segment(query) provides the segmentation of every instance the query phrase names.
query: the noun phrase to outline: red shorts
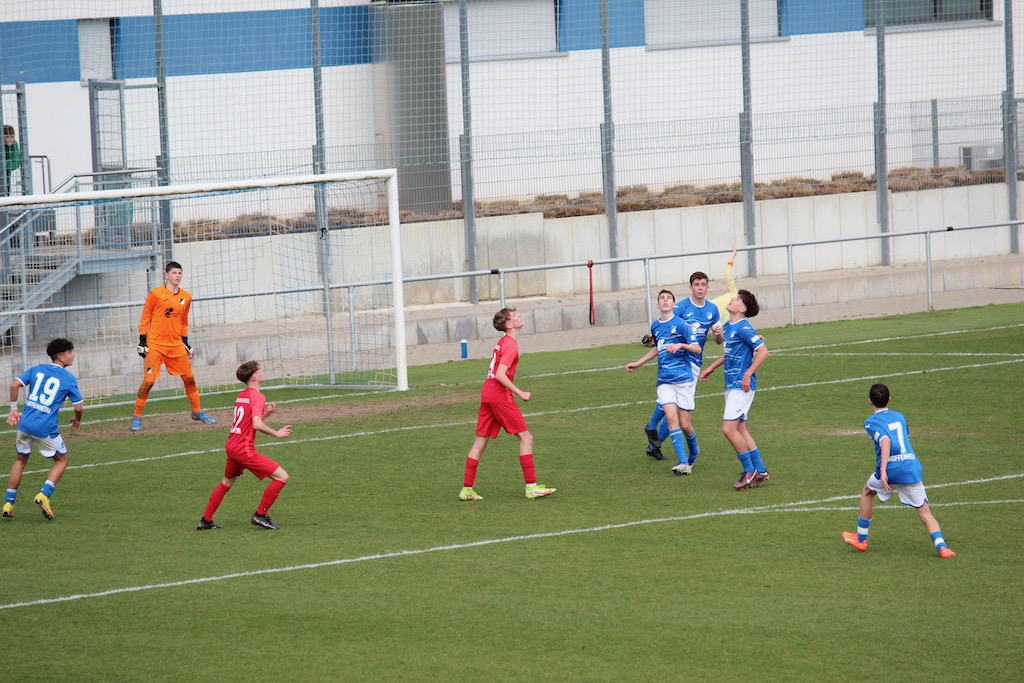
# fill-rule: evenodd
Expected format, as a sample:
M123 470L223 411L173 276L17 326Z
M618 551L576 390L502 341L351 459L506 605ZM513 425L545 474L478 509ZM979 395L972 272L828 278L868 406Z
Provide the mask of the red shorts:
M263 480L277 470L279 466L276 462L254 450L241 453L233 453L229 451L224 472L224 477L229 479L239 476L246 470L252 472L258 479Z
M507 402L495 403L482 402L478 414L478 420L476 435L496 438L502 428L509 434L517 434L528 430L526 422L518 405L512 401Z

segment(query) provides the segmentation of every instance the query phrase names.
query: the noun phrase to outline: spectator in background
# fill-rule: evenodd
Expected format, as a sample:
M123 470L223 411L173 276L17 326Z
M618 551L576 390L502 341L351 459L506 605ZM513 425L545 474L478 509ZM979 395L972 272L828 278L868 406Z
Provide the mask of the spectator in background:
M22 160L21 150L15 136L15 131L12 125L3 125L5 165L5 174L6 180L3 189L3 197L12 194L12 172L21 168Z

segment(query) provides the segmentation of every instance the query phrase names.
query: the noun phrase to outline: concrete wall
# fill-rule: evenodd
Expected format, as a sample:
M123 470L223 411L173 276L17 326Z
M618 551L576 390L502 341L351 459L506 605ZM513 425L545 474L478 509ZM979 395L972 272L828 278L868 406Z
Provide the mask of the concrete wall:
M238 293L317 284L317 240L315 233L175 244L175 258L187 268L183 285L198 295ZM478 266L481 270L596 260L609 257L607 222L603 215L548 220L538 213L477 219ZM619 215L620 257L640 257L728 248L743 243L742 205L737 203L625 213ZM877 234L874 192L760 201L756 206L758 244L767 245ZM892 198L893 226L897 232L1005 221L1006 186L1000 184L897 193ZM406 224L402 226L403 277L459 273L466 270L464 225L461 220ZM353 229L332 233L332 284L384 278L390 273L390 251L386 227ZM796 274L814 274L878 266L881 262L880 242L866 240L794 248L793 263ZM509 298L570 296L590 291L590 274L585 266L507 274L504 295ZM1009 227L979 230L943 232L932 237L932 258L939 261L1009 254ZM713 255L649 260L653 286L685 282L694 269L717 275L724 269L727 253ZM462 277L406 284L405 301L410 306L454 303L468 300L468 279ZM924 236L891 238L892 264L922 264L925 260ZM279 313L248 301L223 308L224 323L271 319ZM786 249L777 247L757 251L758 276L786 275L788 266ZM646 281L643 262L620 265L620 286L624 289L643 288ZM479 298L493 301L501 297L497 275L478 277ZM598 264L593 270L595 292L611 291L611 266ZM318 311L320 295L313 292L296 305L295 313ZM746 258L736 263L736 277L747 277Z

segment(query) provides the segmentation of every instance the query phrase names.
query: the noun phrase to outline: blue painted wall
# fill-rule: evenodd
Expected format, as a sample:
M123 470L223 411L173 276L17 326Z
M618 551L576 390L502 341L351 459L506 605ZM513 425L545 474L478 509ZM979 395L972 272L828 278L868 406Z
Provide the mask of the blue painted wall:
M313 65L309 52L311 33L309 10L268 11L165 16L164 25L168 77L309 68ZM80 80L78 26L75 20L0 23L0 72L5 85L21 80L32 83ZM321 37L323 65L327 67L369 63L372 56L368 6L321 8ZM780 0L780 29L783 36L864 30L864 0ZM122 79L155 77L153 18L149 17L115 18L114 43L115 77ZM601 48L599 0L558 0L558 41L560 51L592 50ZM608 0L610 46L616 48L645 45L644 0Z
M59 21L15 22L0 23L0 72L3 84L12 84L21 81L33 83L80 81L78 30L78 22L74 20Z
M840 32L861 31L865 28L864 11L864 0L781 0L780 5L780 33L784 36Z
M166 69L168 77L310 68L312 64L310 49L312 35L309 11L282 10L277 11L165 16L164 26ZM368 63L370 59L368 9L365 5L321 9L321 36L322 62L325 67ZM114 34L115 76L120 79L155 77L154 26L151 16L116 19Z
M558 0L558 30L560 51L588 50L601 49L600 10L598 0ZM641 46L645 45L644 10L643 0L608 0L609 45L613 48Z

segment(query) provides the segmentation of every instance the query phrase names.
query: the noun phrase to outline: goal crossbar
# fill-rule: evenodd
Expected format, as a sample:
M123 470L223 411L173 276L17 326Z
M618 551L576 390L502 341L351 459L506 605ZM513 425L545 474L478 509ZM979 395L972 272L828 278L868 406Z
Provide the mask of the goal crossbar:
M211 195L226 194L241 191L308 186L320 186L338 183L365 181L383 181L386 189L390 241L392 304L392 330L395 355L395 389L404 391L408 389L407 345L404 315L404 302L397 169L381 169L357 172L333 173L245 179L240 180L137 188L124 188L53 194L0 197L0 210L11 210L66 206L97 205L113 202L142 199L157 201ZM23 309L9 311L14 315L25 314ZM218 295L214 294L208 298L216 299Z

